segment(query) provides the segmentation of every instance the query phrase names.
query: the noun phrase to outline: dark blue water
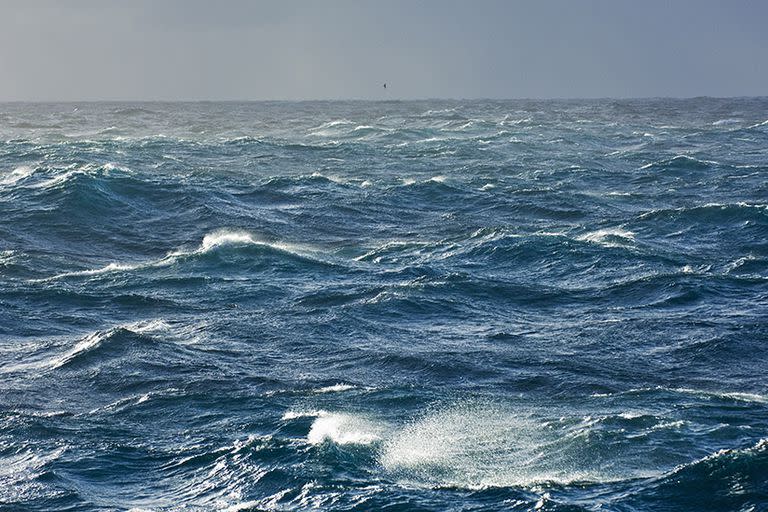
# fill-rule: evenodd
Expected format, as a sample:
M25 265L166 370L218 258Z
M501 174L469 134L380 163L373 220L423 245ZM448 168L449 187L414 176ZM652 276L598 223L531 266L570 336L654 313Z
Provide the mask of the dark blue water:
M0 104L0 509L10 511L202 510L579 511L768 511L768 99L694 100L120 104Z

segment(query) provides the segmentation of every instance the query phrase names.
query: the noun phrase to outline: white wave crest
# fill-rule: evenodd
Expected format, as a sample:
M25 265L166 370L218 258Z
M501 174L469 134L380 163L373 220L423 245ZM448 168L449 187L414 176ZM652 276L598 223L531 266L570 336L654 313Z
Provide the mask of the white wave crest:
M109 175L116 170L123 173L131 173L130 169L109 162L102 165L92 164L87 164L79 167L69 166L62 172L42 182L34 184L32 188L47 189L55 188L68 182L77 176L97 176L100 174Z
M13 185L17 183L25 178L30 176L35 172L34 168L27 166L18 166L0 181L0 184L5 185Z
M233 245L238 245L257 244L258 242L250 233L241 231L220 231L205 235L202 241L200 248L196 252L205 253L222 246ZM184 254L183 251L177 254Z
M298 411L289 411L283 414L282 420L287 421L302 418L311 417L315 418L323 415L327 415L329 412L322 410L302 410Z
M754 393L726 391L714 391L689 388L668 388L661 386L654 387L634 388L624 391L612 393L595 393L590 396L600 398L617 397L625 395L641 394L660 393L666 392L693 396L696 397L727 399L745 402L764 403L768 403L768 396Z
M583 234L576 237L577 240L594 243L608 247L620 247L635 241L634 233L619 227L620 228L606 228Z
M342 413L326 413L318 416L312 425L306 440L311 444L317 445L326 442L331 442L339 445L356 444L366 445L381 440L385 429L382 425L375 423L360 416Z
M356 386L349 384L340 383L333 385L319 388L314 390L315 393L320 394L339 392L341 392L356 389Z

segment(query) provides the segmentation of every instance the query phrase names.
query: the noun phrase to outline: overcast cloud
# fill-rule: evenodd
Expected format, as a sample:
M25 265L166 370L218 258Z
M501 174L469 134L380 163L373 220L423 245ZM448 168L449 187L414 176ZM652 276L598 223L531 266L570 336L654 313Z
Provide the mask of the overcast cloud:
M766 95L768 80L768 2L687 0L673 1L577 0L495 1L292 1L108 0L74 1L0 0L0 100L131 100L471 98L710 96Z

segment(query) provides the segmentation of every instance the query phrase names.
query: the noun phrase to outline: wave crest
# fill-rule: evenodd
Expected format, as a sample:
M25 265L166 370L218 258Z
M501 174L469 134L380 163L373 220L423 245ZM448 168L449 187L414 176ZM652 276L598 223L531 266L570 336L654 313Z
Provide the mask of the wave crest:
M132 263L123 263L113 262L99 268L66 272L46 278L29 280L32 282L46 282L71 277L84 277L160 267L169 266L183 259L212 253L223 248L242 246L258 246L277 251L299 258L324 263L329 263L320 256L320 251L301 245L282 242L271 242L257 238L254 234L246 231L220 230L205 235L200 245L196 249L188 250L181 249L170 252L161 259Z

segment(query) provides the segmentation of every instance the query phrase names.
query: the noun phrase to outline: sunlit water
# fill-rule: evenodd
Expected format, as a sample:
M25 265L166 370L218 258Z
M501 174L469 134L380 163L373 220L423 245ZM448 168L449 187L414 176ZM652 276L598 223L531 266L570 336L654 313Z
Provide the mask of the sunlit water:
M768 99L684 100L132 104L0 104L0 509L5 510L360 510L740 511L768 510Z

